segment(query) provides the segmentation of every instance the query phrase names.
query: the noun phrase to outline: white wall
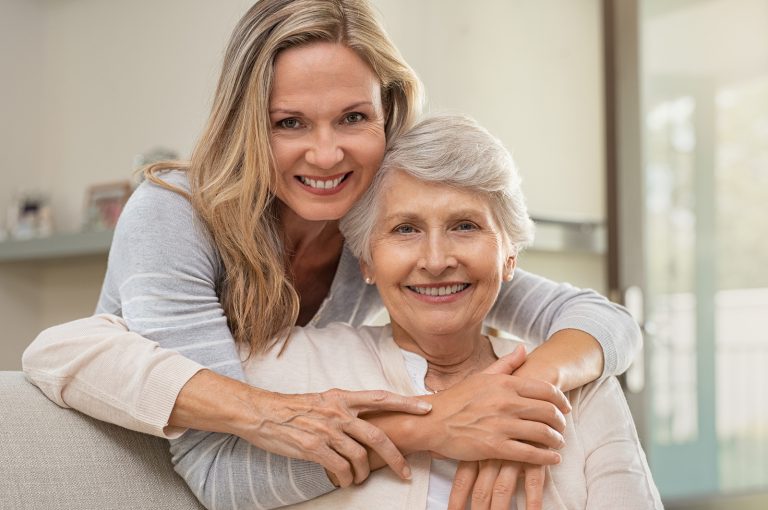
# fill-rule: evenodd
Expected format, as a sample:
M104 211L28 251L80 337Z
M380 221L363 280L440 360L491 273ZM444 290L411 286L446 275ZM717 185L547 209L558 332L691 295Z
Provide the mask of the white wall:
M188 156L206 117L226 41L236 21L251 4L251 0L109 0L0 0L0 219L15 190L37 188L50 193L59 231L79 229L85 189L92 184L130 177L134 155L161 144ZM459 110L473 115L512 148L522 172L531 211L537 215L602 221L604 217L602 73L599 0L485 0L477 3L458 0L374 0L395 42L424 81L432 110ZM0 324L15 324L13 334L23 346L44 326L92 312L105 265L102 258L27 264L0 264ZM523 265L557 278L604 290L603 257L527 253ZM0 369L17 359L18 346L7 352L0 343Z
M43 141L41 95L43 88L43 70L42 59L44 54L43 31L40 21L44 15L44 8L39 2L26 0L0 0L0 218L4 218L6 206L19 186L36 187L41 184L41 145Z
M408 61L425 82L430 108L434 110L450 109L470 114L503 140L512 151L524 177L524 188L533 215L601 221L605 215L604 198L603 89L600 2L596 0L486 0L477 3L460 0L377 0L387 29Z
M26 0L0 0L0 218L4 217L6 207L18 187L37 187L40 183L40 144L42 136L40 132L41 110L38 99L42 88L42 67L40 61L43 55L42 32L39 22L45 12L38 2ZM6 264L0 266L0 323L2 330L0 342L0 370L19 366L20 343L31 339L37 327L34 311L39 309L40 297L39 273L35 267L24 264Z

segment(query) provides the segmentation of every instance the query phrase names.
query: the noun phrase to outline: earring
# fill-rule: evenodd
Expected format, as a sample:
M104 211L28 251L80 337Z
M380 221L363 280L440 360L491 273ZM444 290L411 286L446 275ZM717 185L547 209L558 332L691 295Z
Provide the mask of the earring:
M508 273L504 276L504 280L508 282L513 280L513 273Z
M369 277L365 277L365 282L368 286L369 285L373 284L373 279Z

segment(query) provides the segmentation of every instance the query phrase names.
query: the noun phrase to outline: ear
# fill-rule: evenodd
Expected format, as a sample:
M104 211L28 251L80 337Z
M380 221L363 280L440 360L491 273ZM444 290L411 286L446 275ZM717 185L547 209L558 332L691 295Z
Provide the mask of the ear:
M366 284L370 285L375 282L372 269L369 264L361 260L359 263L360 265L361 272Z
M513 279L514 271L516 267L516 259L517 259L516 255L510 255L506 260L504 266L504 270L503 277L505 281L510 281Z

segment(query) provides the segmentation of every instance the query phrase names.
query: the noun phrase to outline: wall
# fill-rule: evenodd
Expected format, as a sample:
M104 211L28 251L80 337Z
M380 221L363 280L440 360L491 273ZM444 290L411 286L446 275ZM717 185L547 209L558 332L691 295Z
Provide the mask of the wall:
M42 86L42 67L40 63L43 54L42 31L39 23L44 13L43 5L25 0L1 0L0 5L0 218L4 218L6 207L16 189L22 186L35 187L40 184L40 153L38 145L42 137L40 130L41 108L38 100ZM18 366L21 339L30 340L38 324L33 311L39 308L40 296L39 274L35 267L24 264L0 264L0 322L4 336L0 342L0 369Z
M165 0L159 3L148 0L0 0L0 178L0 219L15 190L37 188L50 193L59 231L79 229L85 189L90 185L129 177L135 155L161 144L188 156L206 117L225 44L233 25L250 4L250 0ZM599 0L487 0L475 4L458 0L375 0L394 41L426 84L430 110L458 110L473 115L511 147L522 172L531 211L540 216L601 221L604 217L603 183L602 81ZM19 353L37 331L50 324L91 313L105 266L103 257L81 261L59 261L43 264L0 264L0 324L15 324L9 334L17 344L0 346L0 369L14 367ZM603 257L562 254L538 255L532 251L524 256L522 265L557 279L568 279L579 285L605 289Z

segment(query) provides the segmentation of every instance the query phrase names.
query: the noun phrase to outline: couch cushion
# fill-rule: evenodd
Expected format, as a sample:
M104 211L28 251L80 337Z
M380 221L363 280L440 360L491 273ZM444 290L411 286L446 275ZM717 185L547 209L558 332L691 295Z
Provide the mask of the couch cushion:
M167 440L138 433L92 419L71 409L62 409L48 399L19 372L0 372L0 508L19 509L202 509L183 481L172 469Z

